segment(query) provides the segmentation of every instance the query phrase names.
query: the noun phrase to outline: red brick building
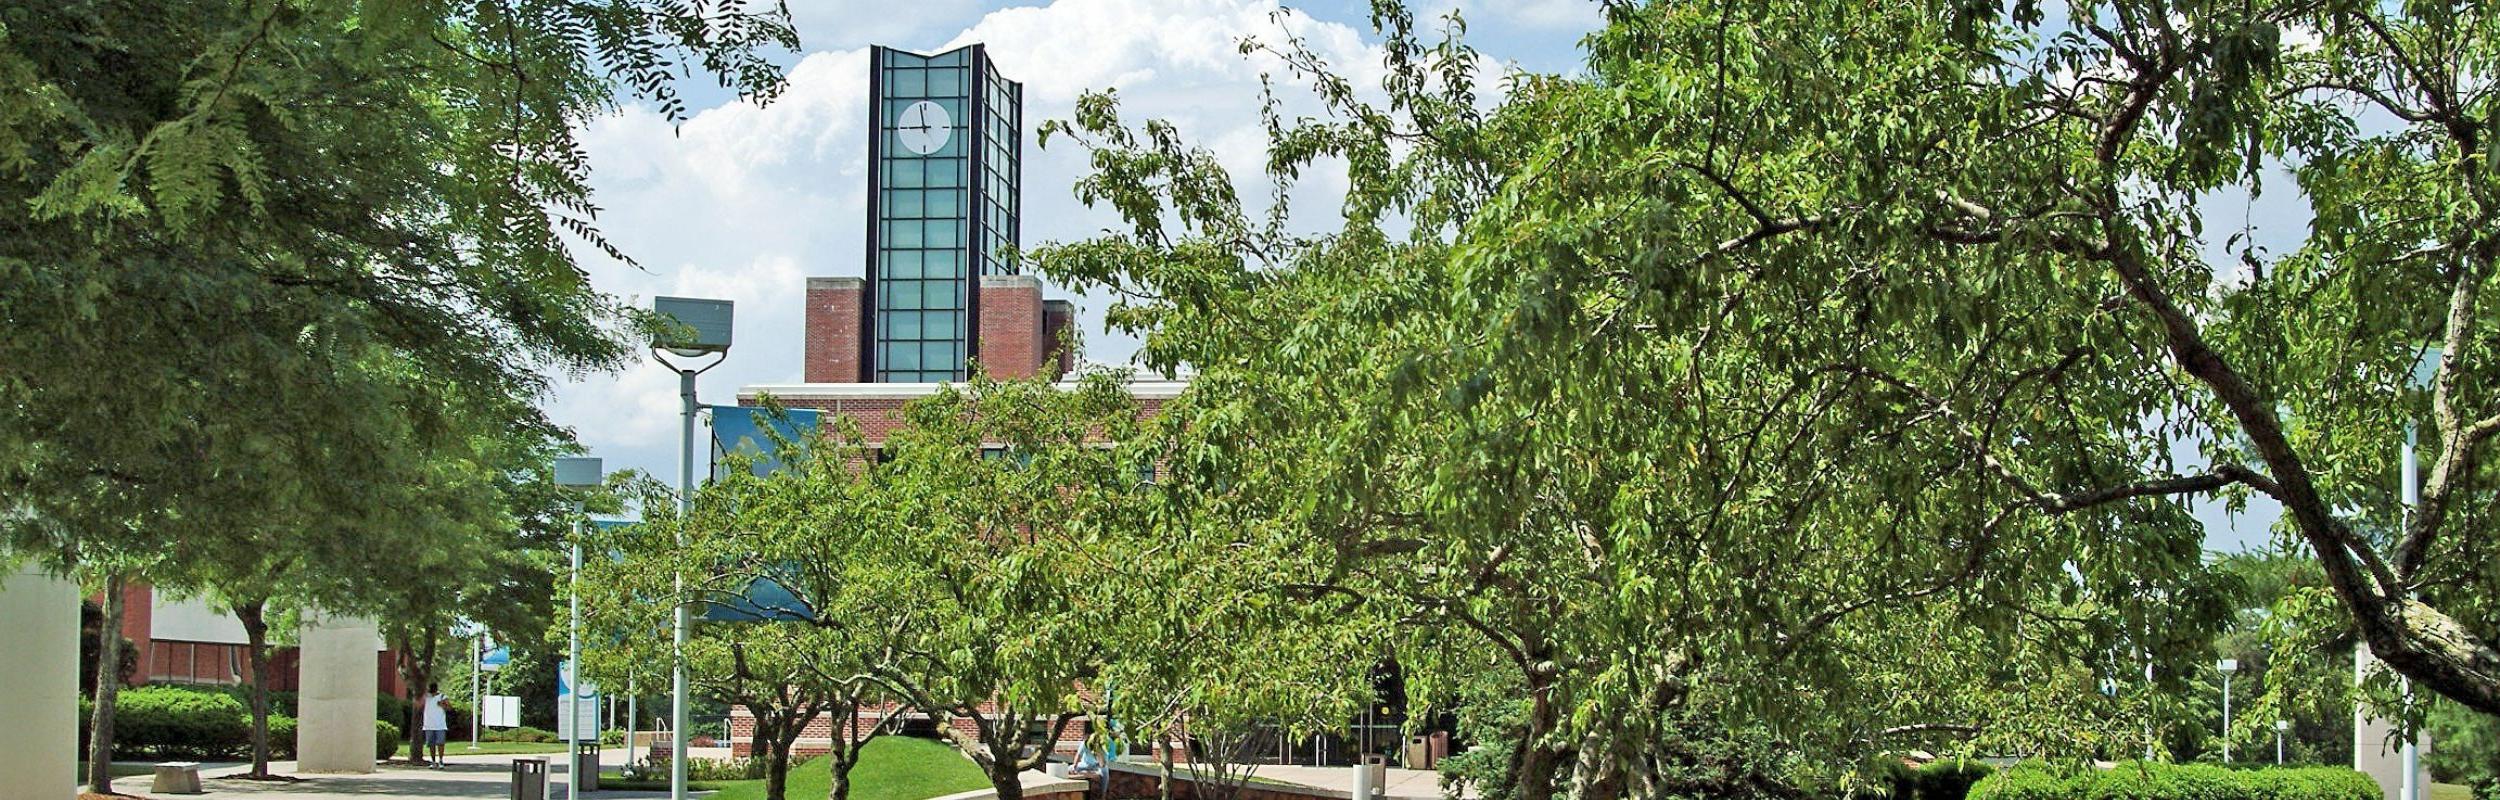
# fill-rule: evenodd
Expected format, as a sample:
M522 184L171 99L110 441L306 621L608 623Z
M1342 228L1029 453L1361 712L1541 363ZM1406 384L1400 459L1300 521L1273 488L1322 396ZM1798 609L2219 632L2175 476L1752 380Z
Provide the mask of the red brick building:
M900 408L913 399L933 394L946 382L873 382L870 365L875 331L866 317L871 307L867 280L857 278L809 278L805 294L803 383L742 386L738 394L741 405L752 405L767 393L788 408L818 410L855 419L872 447L901 424ZM1066 376L1079 362L1066 334L1074 321L1075 307L1067 301L1045 299L1039 279L1021 275L989 275L978 278L978 304L967 359L990 377L1003 380ZM891 713L905 732L934 733L936 722L924 714L887 708L864 709L853 719L818 719L803 732L793 749L802 754L825 752L837 727L853 738ZM1183 380L1132 381L1130 388L1143 411L1153 414L1187 385ZM733 707L728 725L733 753L742 757L752 752L754 717L744 707ZM1072 756L1086 735L1085 723L1075 720L1060 731L1057 750ZM949 724L970 735L971 721L958 719Z
M230 614L214 609L202 599L167 597L145 582L132 581L124 584L121 632L136 658L129 684L165 683L219 685L244 684L250 669L247 639L240 622ZM294 647L271 647L269 688L280 692L297 689L297 653ZM395 695L403 694L394 655L377 641L376 666L379 692ZM88 599L101 603L101 594Z

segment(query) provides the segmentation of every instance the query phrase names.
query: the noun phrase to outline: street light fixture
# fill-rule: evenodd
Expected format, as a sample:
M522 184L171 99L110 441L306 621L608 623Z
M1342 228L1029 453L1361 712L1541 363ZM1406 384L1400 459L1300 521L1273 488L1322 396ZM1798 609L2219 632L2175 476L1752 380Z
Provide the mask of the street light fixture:
M553 464L553 480L558 486L574 491L572 522L573 532L570 554L568 648L567 663L571 673L566 699L564 730L568 733L568 768L567 793L570 800L578 800L584 778L581 749L582 729L579 702L585 685L581 679L579 573L582 566L581 521L584 508L579 492L601 486L604 482L603 461L595 457L562 457ZM594 776L599 765L592 763L589 768Z
M2227 765L2231 759L2230 741L2231 721L2231 697L2230 684L2232 675L2237 671L2239 665L2237 659L2222 659L2217 666L2222 676L2223 695L2222 700L2223 719L2222 724L2222 762Z
M676 546L684 548L684 520L690 511L693 482L695 422L697 411L696 377L723 362L732 342L734 307L733 301L662 296L654 298L653 310L669 324L652 340L653 357L679 374L682 411L681 472L678 496L679 523ZM691 623L690 607L681 602L674 610L672 627L670 799L687 799L688 677L683 655ZM675 575L676 594L683 597L683 574ZM711 356L709 363L696 363L705 356ZM671 362L670 354L687 361Z
M2284 765L2284 744L2287 733L2291 726L2290 721L2279 719L2274 723L2276 734L2275 738L2277 766Z

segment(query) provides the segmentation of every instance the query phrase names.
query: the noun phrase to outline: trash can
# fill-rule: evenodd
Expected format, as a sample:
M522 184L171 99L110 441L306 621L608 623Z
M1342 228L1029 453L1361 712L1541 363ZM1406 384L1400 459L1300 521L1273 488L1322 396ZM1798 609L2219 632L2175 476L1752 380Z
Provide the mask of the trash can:
M601 765L601 744L595 740L587 740L574 742L570 767L569 778L579 786L579 791L598 791Z
M1366 753L1361 756L1356 766L1355 784L1352 800L1368 800L1373 797L1385 795L1387 760L1386 755L1375 753Z
M1433 765L1430 750L1430 742L1427 737L1420 735L1409 735L1406 739L1400 755L1401 767L1409 769L1430 769Z
M546 800L548 761L542 758L514 759L512 766L510 799L515 800Z

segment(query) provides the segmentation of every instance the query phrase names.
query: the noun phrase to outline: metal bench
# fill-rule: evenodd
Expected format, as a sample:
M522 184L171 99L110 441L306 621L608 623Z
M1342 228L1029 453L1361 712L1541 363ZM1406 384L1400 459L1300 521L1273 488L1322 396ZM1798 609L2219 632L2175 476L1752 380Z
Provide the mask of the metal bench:
M162 762L155 766L151 788L151 792L163 794L204 794L198 762Z

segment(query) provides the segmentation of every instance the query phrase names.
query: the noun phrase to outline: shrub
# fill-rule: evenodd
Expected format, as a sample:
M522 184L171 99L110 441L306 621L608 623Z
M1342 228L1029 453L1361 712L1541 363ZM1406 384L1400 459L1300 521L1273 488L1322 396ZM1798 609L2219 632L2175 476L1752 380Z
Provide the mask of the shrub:
M600 733L600 742L603 746L610 747L622 746L624 742L624 730L611 728Z
M2000 771L1975 783L1967 795L1972 800L2115 800L2122 798L2162 798L2166 800L2377 800L2381 795L2376 783L2358 771L2337 767L2272 768L2235 770L2209 765L2178 765L2125 762L2103 771L2028 763Z
M1934 761L1907 775L1907 783L1912 791L1906 794L1896 790L1893 800L1965 800L1973 785L1993 773L1994 769L1983 762L1956 759Z
M2479 781L2473 786L2472 795L2473 800L2500 800L2500 777L2490 777Z
M230 757L248 748L250 726L247 708L223 690L164 685L152 685L122 690L118 695L115 718L115 748L158 755L210 759Z
M403 742L401 730L395 725L385 720L376 720L377 758L387 760L398 754Z
M514 728L488 731L479 735L482 741L533 743L550 743L558 741L554 733L538 728L524 726Z
M296 757L296 746L297 720L293 717L272 712L268 721L268 740L273 759L290 759Z
M718 781L751 780L764 778L765 760L757 757L716 759L691 757L686 761L688 781ZM646 770L652 774L665 776L669 774L668 757L665 753L653 755L644 761Z

